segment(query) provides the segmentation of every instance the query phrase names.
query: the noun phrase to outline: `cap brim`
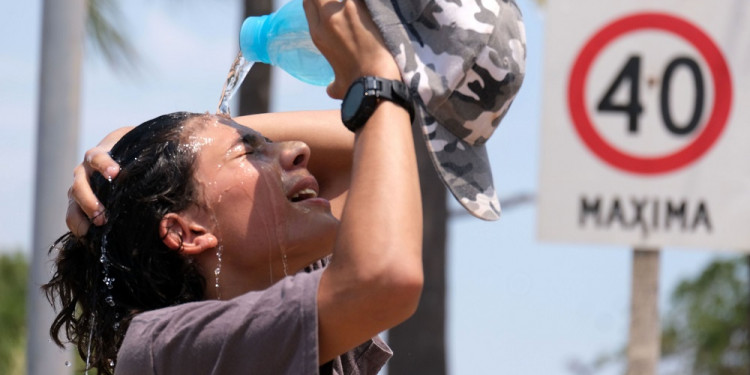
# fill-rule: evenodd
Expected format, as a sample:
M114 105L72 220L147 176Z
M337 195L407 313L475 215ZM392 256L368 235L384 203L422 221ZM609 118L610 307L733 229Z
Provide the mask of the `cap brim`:
M404 79L410 90L415 107L416 123L420 126L432 161L442 180L461 205L472 215L483 220L496 220L500 217L501 209L494 187L490 166L485 146L479 142L472 146L456 136L441 123L440 127L433 116L424 105L425 99L438 108L446 103L448 97L460 82L448 79L442 74L429 73L437 66L432 66L428 69L419 70L415 48L422 48L424 41L415 35L416 29L406 30L415 26L404 25L419 18L429 1L398 1L397 11L394 7L395 0L365 0L374 21L404 74L408 70L412 70L415 76L413 80ZM462 43L458 46L448 45L458 48L460 52L440 50L442 56L455 52L457 56L463 56L463 51L473 56L478 53L472 45ZM431 74L440 85L419 85L420 73L426 78ZM492 36L488 33L483 40L474 33L470 33L473 43L482 44ZM422 50L430 56L439 53L432 50L432 46ZM453 66L448 60L440 68L449 69ZM456 77L464 77L465 71L458 69ZM455 34L457 40L461 40L461 34ZM466 62L466 67L471 66L474 62ZM441 36L433 33L432 38Z
M495 192L492 174L486 149L484 145L478 145L472 146L456 137L442 126L438 125L434 118L419 104L415 103L416 124L420 126L432 161L442 180L461 205L472 215L483 220L493 221L499 219L501 212L500 204Z

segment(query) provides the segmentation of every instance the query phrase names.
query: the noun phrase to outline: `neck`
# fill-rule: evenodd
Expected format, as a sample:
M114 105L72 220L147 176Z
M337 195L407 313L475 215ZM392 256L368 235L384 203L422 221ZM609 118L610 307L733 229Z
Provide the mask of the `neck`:
M205 299L228 300L251 291L258 291L266 289L287 276L294 275L310 264L310 260L299 262L291 260L286 261L280 258L271 260L267 263L251 268L232 262L223 255L220 268L215 253L208 262L201 262L206 265L200 270L206 280ZM218 287L217 289L217 277L215 271L219 268Z

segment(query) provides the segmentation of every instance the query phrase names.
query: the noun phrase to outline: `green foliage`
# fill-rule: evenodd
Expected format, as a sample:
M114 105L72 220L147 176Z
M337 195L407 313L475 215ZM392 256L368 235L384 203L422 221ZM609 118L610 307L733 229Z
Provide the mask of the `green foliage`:
M750 347L748 343L748 318L750 318L750 291L748 287L748 269L745 257L725 260L717 260L708 265L696 278L683 280L673 292L671 298L671 308L664 321L662 335L662 355L666 357L686 359L692 374L699 375L705 374L718 375L750 374Z
M0 253L0 374L22 374L25 362L24 358L26 330L25 320L26 316L26 295L28 271L28 263L21 253L17 252L12 254Z
M101 53L107 62L114 68L123 68L131 72L136 68L140 59L137 52L128 39L121 26L122 17L117 0L87 0L87 14L86 29L89 40L92 46Z

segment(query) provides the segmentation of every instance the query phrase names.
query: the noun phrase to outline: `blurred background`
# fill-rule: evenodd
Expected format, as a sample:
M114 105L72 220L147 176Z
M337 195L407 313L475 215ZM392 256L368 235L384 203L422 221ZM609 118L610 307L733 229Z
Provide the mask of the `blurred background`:
M524 14L527 36L526 80L513 106L488 144L496 188L505 204L501 221L488 223L464 215L451 197L447 202L445 255L434 253L445 287L428 290L425 301L446 299L438 312L423 311L424 316L438 317L446 331L437 341L445 351L433 354L438 367L451 374L620 374L625 372L625 349L628 338L632 248L621 246L543 244L536 239L536 205L543 76L545 15L547 5L543 1L517 0ZM220 0L205 2L192 0L130 1L87 0L100 21L89 19L81 78L80 129L77 160L110 131L174 111L214 112L230 66L238 51L238 30L247 8L263 2ZM0 109L5 116L0 122L0 208L0 374L26 374L26 295L38 290L28 290L27 279L33 244L34 192L39 113L41 40L43 1L5 1L0 4ZM750 315L747 262L743 255L718 249L662 249L658 306L662 317L662 358L659 374L737 374L750 372L750 351L747 344L747 320ZM271 111L338 108L341 103L327 98L324 88L302 84L280 70L272 69L268 106ZM408 345L396 354L405 359L420 358L420 344ZM105 46L115 46L122 36L121 48L103 49L94 36L98 34ZM56 193L64 200L69 181ZM63 217L54 217L60 224L60 235L65 230ZM429 342L431 331L416 331ZM427 248L424 256L431 259L435 250ZM268 2L275 10L285 1ZM239 114L240 104L233 104L234 114ZM72 166L63 173L72 178Z

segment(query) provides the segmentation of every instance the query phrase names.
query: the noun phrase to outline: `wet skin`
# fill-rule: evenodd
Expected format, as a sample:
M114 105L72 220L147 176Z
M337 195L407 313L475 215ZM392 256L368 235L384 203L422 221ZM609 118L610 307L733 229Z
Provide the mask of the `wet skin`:
M197 153L194 177L198 185L200 206L191 208L188 213L216 237L222 253L221 283L223 296L232 294L227 288L262 289L288 274L292 274L331 252L339 223L332 214L329 201L318 196L319 188L317 181L307 169L311 151L305 143L295 141L274 143L252 129L238 124L228 118L208 115L194 124L196 128L184 145ZM217 262L215 251L204 251L200 259L206 270L214 271Z

